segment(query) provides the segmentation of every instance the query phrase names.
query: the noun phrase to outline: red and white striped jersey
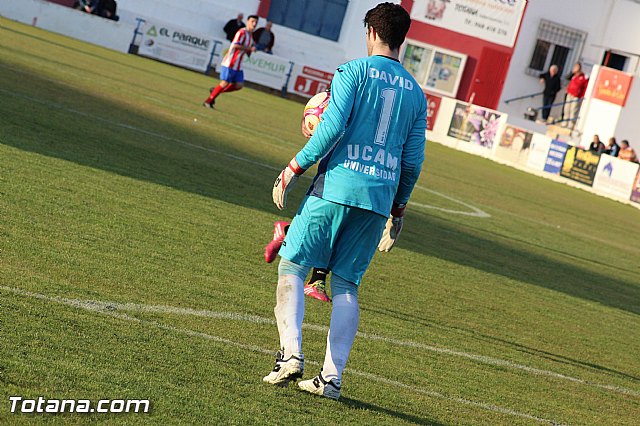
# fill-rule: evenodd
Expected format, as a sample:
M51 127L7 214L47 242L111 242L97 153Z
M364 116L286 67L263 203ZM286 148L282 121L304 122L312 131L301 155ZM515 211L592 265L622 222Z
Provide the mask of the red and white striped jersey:
M230 48L223 59L221 65L234 70L240 70L241 68L242 62L246 52L242 49L230 49L235 45L240 45L243 47L250 47L254 45L252 33L246 30L246 28L242 28L236 32Z

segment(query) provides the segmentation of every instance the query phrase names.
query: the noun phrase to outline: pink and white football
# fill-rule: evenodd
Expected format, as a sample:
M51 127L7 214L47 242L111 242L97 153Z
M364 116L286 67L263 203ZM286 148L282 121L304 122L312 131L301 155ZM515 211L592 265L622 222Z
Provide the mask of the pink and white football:
M330 98L330 92L324 91L315 95L309 100L305 106L303 115L304 119L304 126L310 134L313 134L320 121L322 115L328 106Z

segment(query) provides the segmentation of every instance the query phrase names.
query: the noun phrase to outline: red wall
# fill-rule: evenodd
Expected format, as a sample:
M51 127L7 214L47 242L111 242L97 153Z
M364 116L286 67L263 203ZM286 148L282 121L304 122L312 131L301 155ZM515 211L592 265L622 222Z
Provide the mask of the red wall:
M493 109L497 107L509 67L510 62L514 49L438 27L414 20L406 38L415 40L462 53L468 56L456 98L467 102L475 92L473 103ZM413 6L414 0L402 0L401 5L410 12Z
M258 16L267 19L271 4L271 0L260 0L260 3L258 7L258 11L256 13Z

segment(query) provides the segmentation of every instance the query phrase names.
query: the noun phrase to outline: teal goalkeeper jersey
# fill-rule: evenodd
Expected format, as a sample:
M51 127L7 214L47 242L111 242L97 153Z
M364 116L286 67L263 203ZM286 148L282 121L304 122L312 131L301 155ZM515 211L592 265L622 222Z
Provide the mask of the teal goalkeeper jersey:
M396 59L380 56L371 56L348 62L337 69L331 84L331 95L329 103L313 136L296 156L297 163L305 170L320 160L318 171L307 194L337 203L369 210L388 217L393 203L406 204L420 173L424 158L427 104L425 96L418 84Z

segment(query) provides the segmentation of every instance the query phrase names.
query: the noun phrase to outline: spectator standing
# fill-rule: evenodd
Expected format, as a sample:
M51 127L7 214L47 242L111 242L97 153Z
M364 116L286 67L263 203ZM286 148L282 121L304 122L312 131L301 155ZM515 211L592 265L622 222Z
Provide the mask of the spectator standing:
M629 145L628 141L626 140L622 140L620 144L620 150L618 156L620 159L632 162L638 162L638 159L636 154L634 150Z
M590 151L598 155L602 154L606 149L605 145L601 142L598 135L594 135L592 143L590 144L589 151Z
M254 33L254 39L256 46L256 50L266 52L264 53L272 54L272 51L275 40L275 36L271 30L272 26L272 22L268 20L264 27L257 29Z
M227 40L232 42L235 36L238 31L246 26L243 20L244 15L241 13L239 13L236 18L228 21L225 25L223 29L226 34Z
M566 101L564 108L564 119L563 126L573 129L575 125L581 105L581 101L584 97L588 83L588 79L582 71L581 65L579 62L574 65L567 90Z
M540 74L540 83L544 85L543 96L543 102L542 117L544 121L548 121L551 109L550 105L554 104L557 93L561 90L561 83L557 65L551 65L548 72Z
M606 148L605 153L614 157L617 157L620 150L620 146L618 145L616 140L615 137L611 137L608 142L608 144Z

